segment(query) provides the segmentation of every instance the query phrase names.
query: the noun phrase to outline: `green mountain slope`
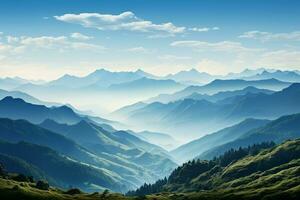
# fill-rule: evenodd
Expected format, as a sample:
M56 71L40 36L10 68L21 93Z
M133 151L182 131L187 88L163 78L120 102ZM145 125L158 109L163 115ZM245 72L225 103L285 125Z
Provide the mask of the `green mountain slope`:
M33 165L18 157L5 154L1 150L0 159L0 163L3 168L5 165L5 170L12 173L25 174L29 175L27 176L32 176L36 179L45 179L46 177L46 175L39 169ZM3 141L0 141L0 145L5 144ZM49 182L54 183L52 180L49 180Z
M132 148L124 145L123 156L119 155L121 147L115 146L118 151L109 152L100 150L96 151L96 147L100 147L101 144L95 146L95 148L86 148L89 146L82 146L74 141L61 134L58 134L23 120L0 119L0 139L10 142L18 142L23 141L48 147L70 158L95 167L107 170L110 174L116 174L126 181L128 188L132 188L137 187L144 182L153 182L161 176L165 175L171 171L176 165L176 164L166 157L158 154L154 155L149 153L145 154L146 151L136 148ZM147 155L150 154L147 160L153 164L151 165L143 165L136 160L143 154ZM81 132L82 136L84 136L85 132ZM105 137L104 139L109 139L109 137ZM165 170L160 170L162 168ZM110 133L105 132L106 134Z
M139 195L159 193L157 197L175 197L169 199L283 199L295 199L300 193L300 139L285 142L277 146L269 148L275 144L269 143L265 143L237 150L232 150L227 152L223 155L210 161L196 160L186 163L174 170L168 179L161 180L152 185L146 184L135 192L128 193L131 195Z
M40 126L61 134L73 140L87 149L97 155L113 161L123 166L129 166L132 168L137 168L136 165L141 166L149 170L156 177L164 176L172 171L171 170L177 165L172 160L167 151L157 146L144 141L133 135L125 131L119 131L109 132L94 124L83 121L73 125L61 124L51 120L45 120ZM144 156L145 162L139 162L140 156ZM150 167L147 163L151 163ZM165 170L161 170L162 167ZM145 156L149 154L146 158Z
M219 146L214 147L200 154L198 158L205 159L210 159L216 156L220 155L226 151L232 148L236 149L236 148L248 146L249 145L266 141L273 141L279 143L287 139L294 139L300 137L300 125L299 127L300 119L300 113L298 114L288 115L279 118L266 124L266 125L261 127L257 129L250 130L249 132L245 133L238 138L232 141Z
M0 117L4 118L17 119L25 119L33 123L40 123L46 119L51 119L59 121L63 123L71 123L69 124L75 123L81 120L81 117L77 114L70 108L66 106L54 107L47 107L43 105L39 105L27 103L22 99L17 98L13 98L9 96L4 98L5 99L0 100Z
M226 143L234 140L238 138L250 130L264 125L269 122L268 120L248 119L247 119L243 121L242 122L230 127L221 130L211 134L205 136L200 138L201 139L194 140L179 147L172 151L171 150L171 154L176 158L178 158L182 161L186 161L190 159L192 159L198 155L212 148Z
M75 161L67 157L61 155L49 148L37 145L22 142L14 144L13 143L1 142L0 145L0 151L5 154L24 160L26 164L19 162L17 166L26 167L33 170L42 172L48 180L57 186L64 188L68 188L71 184L76 187L83 188L87 191L91 191L107 188L117 191L127 191L129 184L118 175L105 169L94 167ZM21 173L22 171L15 169L16 166L12 167L7 165L7 162L2 164L11 172L17 172ZM30 171L23 171L23 173L27 175L31 175L37 178L41 178Z

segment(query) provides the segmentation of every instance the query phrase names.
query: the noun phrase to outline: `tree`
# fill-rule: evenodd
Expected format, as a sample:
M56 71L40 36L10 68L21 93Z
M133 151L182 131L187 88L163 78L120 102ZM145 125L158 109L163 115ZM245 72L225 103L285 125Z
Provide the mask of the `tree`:
M39 180L36 184L36 188L43 190L48 190L49 188L49 184L45 181Z
M2 164L0 164L0 176L2 177L6 176L6 173L4 168Z
M102 192L101 197L101 198L105 198L109 193L109 190L106 189Z

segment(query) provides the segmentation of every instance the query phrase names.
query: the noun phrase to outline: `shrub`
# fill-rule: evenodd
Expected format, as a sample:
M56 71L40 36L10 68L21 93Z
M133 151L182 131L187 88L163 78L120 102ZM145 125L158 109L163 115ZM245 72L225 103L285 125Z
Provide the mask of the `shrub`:
M101 197L102 198L108 197L106 196L109 194L109 190L106 189L102 192Z
M36 184L36 188L43 190L48 190L49 188L49 184L47 182L39 180Z
M23 174L18 174L18 175L13 177L12 179L19 182L30 182L29 178Z
M6 175L5 170L1 163L0 164L0 176L3 177Z
M13 190L19 190L21 188L17 185L14 185L12 189Z
M82 192L81 193L80 189L76 188L71 188L73 189L70 189L64 193L66 194L73 195L77 194L81 194Z

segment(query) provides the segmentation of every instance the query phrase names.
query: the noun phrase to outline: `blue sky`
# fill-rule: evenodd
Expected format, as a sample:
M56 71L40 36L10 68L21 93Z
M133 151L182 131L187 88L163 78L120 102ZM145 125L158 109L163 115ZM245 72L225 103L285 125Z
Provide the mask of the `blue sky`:
M0 76L18 76L34 79L53 79L65 73L80 75L84 75L98 68L105 68L113 71L134 70L139 68L155 74L165 74L193 68L215 74L224 74L230 72L237 72L247 68L267 67L286 70L291 69L300 69L300 0L187 0L183 1L169 0L122 0L118 1L84 0L5 0L0 0Z

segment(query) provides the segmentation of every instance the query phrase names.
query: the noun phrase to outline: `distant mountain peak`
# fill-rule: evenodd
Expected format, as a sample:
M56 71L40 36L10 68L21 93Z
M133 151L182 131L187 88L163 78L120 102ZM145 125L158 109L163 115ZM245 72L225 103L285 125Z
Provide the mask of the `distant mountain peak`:
M138 69L134 72L137 73L144 73L146 72L140 69Z
M12 96L8 96L4 98L0 101L2 102L11 103L13 102L18 103L26 103L23 99L19 98L13 98Z
M90 126L90 124L85 120L81 120L76 124L74 125L76 126Z
M96 76L109 73L113 73L112 72L107 70L103 68L99 69L98 69L91 73L87 75L87 77Z
M242 90L244 90L248 91L249 90L257 90L259 89L253 86L247 86L247 87Z
M183 72L196 73L200 73L197 69L193 68L189 69L191 70L181 71Z
M263 75L269 74L271 73L266 70L264 70L264 71L260 73Z
M76 78L76 76L68 74L66 74L61 77L62 78Z
M44 120L41 124L56 124L57 122L51 119L48 118Z

